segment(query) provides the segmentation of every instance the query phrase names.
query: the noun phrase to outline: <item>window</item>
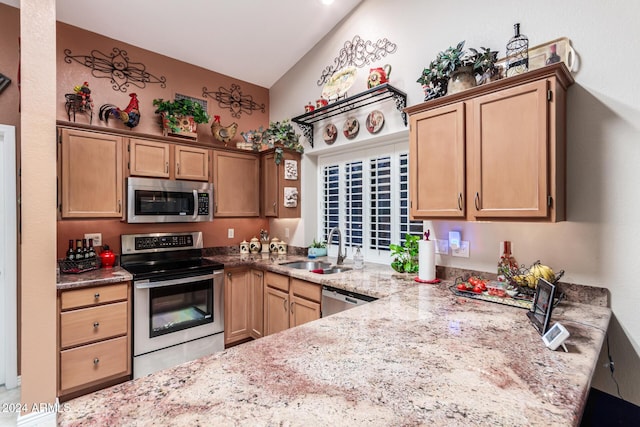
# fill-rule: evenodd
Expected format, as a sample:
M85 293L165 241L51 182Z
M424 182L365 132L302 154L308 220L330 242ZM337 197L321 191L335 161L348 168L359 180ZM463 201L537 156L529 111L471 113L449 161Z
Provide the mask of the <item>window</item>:
M355 252L355 247L361 247L366 260L384 263L390 262L389 247L391 243L400 244L404 242L406 233L422 236L423 221L410 221L409 216L409 187L408 155L406 144L395 145L351 153L324 157L319 158L320 185L321 201L319 224L319 233L326 241L332 228L339 227L343 234L343 246L353 249L347 251L349 257ZM334 234L331 244L338 245L338 236Z

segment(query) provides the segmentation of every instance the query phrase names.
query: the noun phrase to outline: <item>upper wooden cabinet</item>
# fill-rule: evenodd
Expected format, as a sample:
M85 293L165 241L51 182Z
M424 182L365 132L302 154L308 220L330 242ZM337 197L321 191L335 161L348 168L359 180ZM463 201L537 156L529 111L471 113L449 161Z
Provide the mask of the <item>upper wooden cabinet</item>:
M566 90L574 81L564 64L560 63L431 101L406 109L410 116L410 179L411 217L417 219L440 218L458 218L470 220L484 220L561 221L565 219L565 169L566 157L565 124Z
M59 129L59 153L58 158L59 176L61 180L59 188L61 218L123 218L123 180L122 167L123 139L119 136L72 129Z
M179 145L143 139L129 138L128 145L129 162L128 160L129 174L133 176L154 177L163 178L202 181L209 181L209 154L210 150L203 148L183 145Z
M256 153L244 153L231 151L213 150L213 178L215 207L214 216L219 217L256 217L260 215L260 156Z
M288 218L300 218L300 192L301 154L293 151L284 150L283 158L280 164L275 164L275 151L268 151L262 155L262 214L267 217Z

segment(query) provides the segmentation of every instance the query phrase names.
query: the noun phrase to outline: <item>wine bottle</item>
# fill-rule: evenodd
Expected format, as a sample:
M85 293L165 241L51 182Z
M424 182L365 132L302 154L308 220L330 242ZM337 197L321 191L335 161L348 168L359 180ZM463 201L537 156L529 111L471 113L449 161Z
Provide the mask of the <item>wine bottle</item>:
M89 258L92 259L96 257L95 249L94 248L93 243L93 239L89 239L89 249L88 247Z
M89 251L87 241L87 239L83 239L83 257L84 259L88 259L89 257Z
M76 261L83 259L84 257L82 246L82 241L81 239L77 239L76 242Z
M71 261L75 260L76 256L76 254L74 248L74 244L73 240L69 240L69 247L66 254L66 259Z

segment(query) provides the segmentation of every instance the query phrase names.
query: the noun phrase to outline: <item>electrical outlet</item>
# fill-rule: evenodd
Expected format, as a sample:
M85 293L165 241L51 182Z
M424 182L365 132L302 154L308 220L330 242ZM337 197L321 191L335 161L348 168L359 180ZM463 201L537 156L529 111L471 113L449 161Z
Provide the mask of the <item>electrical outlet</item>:
M234 238L234 230L233 228L229 228L228 231L228 237L229 239Z
M285 238L289 238L290 236L290 230L289 228L285 228Z
M469 258L469 242L467 241L460 241L460 246L456 249L452 248L452 252L451 255L455 257L462 257Z
M87 243L90 238L91 240L92 238L94 247L97 246L102 246L102 234L100 233L86 233L88 234L84 234L84 239L87 239Z
M437 254L448 255L449 251L449 244L448 240L444 240L436 239L436 243L435 252Z

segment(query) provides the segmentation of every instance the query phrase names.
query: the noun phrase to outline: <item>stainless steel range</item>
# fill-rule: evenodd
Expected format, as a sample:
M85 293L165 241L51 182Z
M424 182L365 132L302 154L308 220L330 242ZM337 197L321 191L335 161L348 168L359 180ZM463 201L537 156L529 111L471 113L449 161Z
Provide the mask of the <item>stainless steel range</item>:
M133 377L137 378L224 349L224 316L223 289L224 283L223 264L205 259L200 255L203 245L201 232L185 233L161 233L126 235L121 236L122 250L121 265L133 275L134 300L133 309Z

